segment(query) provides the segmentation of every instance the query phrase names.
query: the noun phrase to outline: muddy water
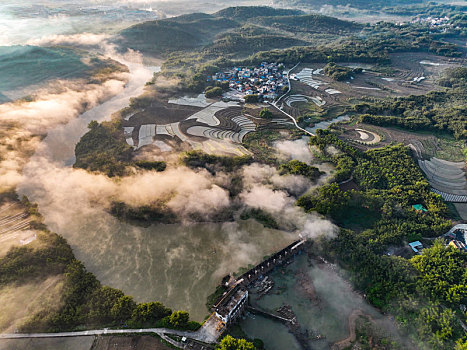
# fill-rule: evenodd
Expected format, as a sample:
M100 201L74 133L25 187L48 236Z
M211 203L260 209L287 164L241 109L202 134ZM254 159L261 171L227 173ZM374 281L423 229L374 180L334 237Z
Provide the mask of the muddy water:
M194 319L201 321L207 314L206 299L224 275L246 265L260 262L264 256L282 248L298 237L279 231L265 229L254 221L235 223L214 223L183 225L154 225L147 227L136 226L119 221L99 207L80 206L79 201L65 201L69 197L79 198L78 189L66 188L66 194L48 190L40 184L28 187L29 179L43 178L38 174L45 169L51 173L74 164L74 148L80 137L86 132L88 123L92 120L102 121L109 118L111 114L128 105L129 98L140 95L146 81L150 79L155 70L129 63L131 78L123 93L87 112L74 121L50 131L24 170L25 180L18 191L39 204L39 208L49 228L65 237L72 247L77 258L106 285L121 289L139 302L158 300L173 308L188 310Z
M52 222L47 222L50 228L61 233L72 246L77 257L85 263L86 267L96 275L102 283L118 288L131 295L138 301L158 300L173 308L188 310L194 318L200 321L207 315L208 311L205 306L207 296L211 293L224 275L250 263L257 263L266 255L280 249L294 239L292 235L278 231L265 229L254 221L238 223L213 223L184 225L153 225L147 228L137 227L120 222L106 213L97 211L75 218L57 226Z
M354 292L346 280L339 275L333 265L322 264L310 266L305 255L301 255L294 263L283 269L276 270L271 276L275 283L271 293L257 300L257 296L253 293L250 298L251 303L263 309L274 313L276 309L286 304L291 306L303 330L308 329L310 336L308 342L311 349L329 349L332 344L349 336L348 319L353 310L360 310L379 322L389 322L376 310L366 303L360 295ZM255 315L248 315L241 323L242 328L251 338L262 338L265 342L265 347L270 350L280 350L284 349L297 350L301 349L300 345L291 333L289 333L288 328L280 323ZM326 339L318 340L312 340L320 333Z

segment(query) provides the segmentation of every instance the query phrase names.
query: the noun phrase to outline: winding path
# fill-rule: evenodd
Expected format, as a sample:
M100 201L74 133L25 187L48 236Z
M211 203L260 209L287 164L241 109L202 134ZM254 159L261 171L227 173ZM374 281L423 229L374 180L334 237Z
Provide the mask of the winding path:
M295 118L283 110L282 107L279 107L279 103L282 99L283 98L290 93L291 89L290 74L291 71L297 67L300 63L300 62L293 67L289 70L287 72L288 87L288 91L286 92L280 97L277 100L270 104L285 115L292 120L296 128L311 136L315 136L314 134L307 130L299 126Z
M356 339L357 338L356 329L357 324L356 323L358 318L361 317L366 317L372 322L374 322L374 319L369 315L365 313L361 310L359 309L355 309L349 316L348 318L349 336L344 339L339 341L335 343L332 347L333 350L344 349L352 345L352 344Z

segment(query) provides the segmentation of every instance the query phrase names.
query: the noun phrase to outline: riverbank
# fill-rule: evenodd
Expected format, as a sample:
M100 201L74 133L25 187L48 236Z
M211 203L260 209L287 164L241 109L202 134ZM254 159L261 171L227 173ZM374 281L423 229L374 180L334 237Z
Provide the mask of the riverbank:
M362 296L354 290L341 271L336 265L328 263L323 260L311 258L306 254L302 254L291 264L286 267L280 268L269 275L270 279L274 281L274 285L268 294L263 295L254 289L250 291L250 302L253 306L274 314L294 316L297 323L291 327L256 314L247 313L240 325L246 334L251 338L261 338L265 344L265 348L272 350L282 350L286 348L292 350L301 350L305 347L321 350L329 349L336 344L347 343L349 339L355 341L355 324L357 316L369 317L379 328L388 330L378 336L392 336L398 333L394 324L385 316L368 304Z

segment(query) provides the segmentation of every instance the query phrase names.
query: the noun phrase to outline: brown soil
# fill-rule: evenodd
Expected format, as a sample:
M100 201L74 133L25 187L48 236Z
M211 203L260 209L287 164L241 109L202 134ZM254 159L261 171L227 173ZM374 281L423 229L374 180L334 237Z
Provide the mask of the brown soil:
M123 350L171 350L171 348L165 345L158 339L154 337L148 336L98 336L95 340L91 350L112 350L116 349Z
M414 52L391 54L393 72L389 74L379 73L377 66L354 75L354 79L339 82L323 74L313 75L316 79L327 84L315 89L301 82L292 81L292 94L302 94L308 96L320 96L327 104L318 108L311 103L303 104L295 103L292 108L285 107L288 112L294 116L311 111L309 105L314 110L326 110L333 106L340 105L348 105L349 100L359 100L365 97L385 98L391 96L421 95L439 88L436 83L446 69L462 65L462 59L448 58L426 53ZM323 68L324 64L311 64L309 65L300 65L293 73L297 73L306 67L310 67L314 69ZM342 93L331 95L323 91L331 87ZM412 82L415 77L425 77L426 79L419 83ZM433 64L421 64L420 61L427 61ZM347 63L340 63L346 66ZM389 81L382 78L389 78Z
M361 317L367 317L370 321L374 321L372 317L366 314L361 310L360 309L356 309L350 314L348 318L349 332L349 336L346 338L342 340L337 342L332 346L332 350L337 350L344 349L350 346L356 339L356 323L358 318Z
M450 58L424 52L403 52L401 53L394 53L390 55L392 66L398 68L401 72L395 76L409 79L416 77L425 76L429 83L436 81L442 74L445 69L455 67L463 64L463 58ZM421 64L420 61L428 61L435 64L434 65L428 64Z
M132 126L136 127L143 124L166 124L181 121L202 109L200 107L171 104L154 97L151 101L150 105L141 109L127 121L123 121L123 126Z

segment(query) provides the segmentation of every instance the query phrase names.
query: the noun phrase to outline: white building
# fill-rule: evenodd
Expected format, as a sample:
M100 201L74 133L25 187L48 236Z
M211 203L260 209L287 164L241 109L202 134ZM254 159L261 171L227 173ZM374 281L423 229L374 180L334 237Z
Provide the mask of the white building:
M233 322L243 311L247 304L248 300L248 290L237 286L227 293L217 305L215 310L216 316L220 319L226 324Z

